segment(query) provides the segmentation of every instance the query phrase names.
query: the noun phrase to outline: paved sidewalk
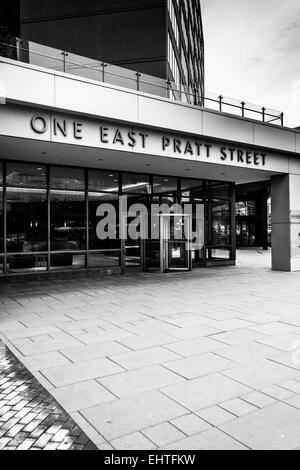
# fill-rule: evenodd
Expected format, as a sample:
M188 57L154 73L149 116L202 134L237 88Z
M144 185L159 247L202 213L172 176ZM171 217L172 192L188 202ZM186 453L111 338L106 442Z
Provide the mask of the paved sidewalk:
M6 343L100 449L299 449L300 443L300 273L271 272L266 263L255 269L240 260L238 267L216 268L177 274L138 274L110 277L49 281L21 284L0 284L0 333Z

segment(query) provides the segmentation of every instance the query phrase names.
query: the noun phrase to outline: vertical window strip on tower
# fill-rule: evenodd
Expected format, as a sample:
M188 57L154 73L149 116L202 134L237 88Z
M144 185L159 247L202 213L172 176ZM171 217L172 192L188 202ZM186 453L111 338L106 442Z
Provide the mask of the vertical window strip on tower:
M180 72L178 63L173 45L170 35L168 35L168 60L173 77L176 87L177 90L181 89L180 88Z
M180 44L179 28L176 14L173 2L173 0L168 0L168 9L171 22L174 35L178 48Z

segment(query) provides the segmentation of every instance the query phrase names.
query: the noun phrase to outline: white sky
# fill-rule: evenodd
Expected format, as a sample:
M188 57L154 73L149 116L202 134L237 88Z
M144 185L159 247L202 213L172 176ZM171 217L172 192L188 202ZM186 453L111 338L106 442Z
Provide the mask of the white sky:
M285 112L285 125L293 127L300 126L300 0L201 0L205 43L206 65L206 90L227 96Z

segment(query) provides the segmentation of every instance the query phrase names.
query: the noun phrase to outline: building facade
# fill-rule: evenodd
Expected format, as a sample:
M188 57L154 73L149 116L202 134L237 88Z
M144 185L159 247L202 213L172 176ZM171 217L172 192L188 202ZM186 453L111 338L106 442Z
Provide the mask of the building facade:
M13 36L20 37L20 0L12 0L8 2L2 2L0 16L0 24L1 32L5 31Z
M78 54L29 41L29 36L23 40L2 38L0 61L0 276L37 275L91 271L118 273L130 270L153 271L191 270L192 268L236 264L236 206L244 202L244 217L251 217L255 206L257 226L262 215L253 198L239 197L243 188L264 190L267 182L272 194L272 265L275 270L300 270L300 135L299 131L199 106L199 100L190 100L174 86L170 89L167 80L135 71ZM178 83L187 83L181 61L184 53L187 60L197 41L192 45L191 38L200 35L201 20L188 19L186 8L192 13L191 2L153 2L170 13L165 18L169 33L164 30L165 46L171 41L180 68ZM37 16L33 22L28 11L26 25L44 31ZM181 23L182 19L192 28L186 42ZM44 8L30 15L50 14L46 7L51 2L40 2ZM173 65L169 63L168 69L176 86ZM60 8L70 7L71 2L61 2ZM82 10L90 2L79 2ZM80 12L80 19L90 17Z
M100 0L70 1L54 2L50 0L42 0L38 2L13 0L6 5L0 22L6 23L9 33L16 36L21 35L22 40L30 41L74 54L133 70L140 73L154 76L173 83L174 93L182 93L188 101L201 101L204 94L204 44L200 0L150 0Z
M299 227L300 133L294 130L210 110L152 95L1 57L0 70L5 92L5 101L0 107L1 194L0 257L3 276L63 271L97 270L113 273L131 269L164 271L235 263L235 185L270 181L272 191L273 269L300 270ZM150 208L153 204L161 207L158 218L158 237L136 238L134 227L147 222L148 212L141 219L142 207ZM105 204L115 208L116 216L111 225L112 237L104 238L100 229L106 214ZM170 220L171 228L165 237L165 216L176 202L182 205L169 211L180 218ZM196 240L176 237L186 224L197 234ZM128 208L125 221L118 217L125 197ZM185 204L192 205L192 212L177 213Z

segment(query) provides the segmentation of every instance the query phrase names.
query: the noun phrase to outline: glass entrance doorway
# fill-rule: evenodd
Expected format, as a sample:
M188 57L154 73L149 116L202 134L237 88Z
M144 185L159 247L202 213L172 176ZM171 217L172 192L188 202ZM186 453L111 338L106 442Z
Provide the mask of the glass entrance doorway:
M127 221L127 225L126 229L127 237L124 244L125 260L125 265L126 269L133 268L144 271L144 240L140 237L133 236L134 233L140 233L140 225L134 217L128 217Z
M160 218L160 264L161 272L174 271L187 271L192 269L192 258L191 239L192 221L190 215L182 214L162 214Z

